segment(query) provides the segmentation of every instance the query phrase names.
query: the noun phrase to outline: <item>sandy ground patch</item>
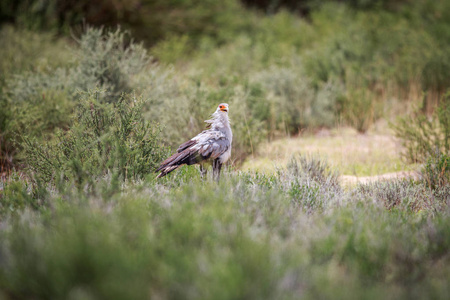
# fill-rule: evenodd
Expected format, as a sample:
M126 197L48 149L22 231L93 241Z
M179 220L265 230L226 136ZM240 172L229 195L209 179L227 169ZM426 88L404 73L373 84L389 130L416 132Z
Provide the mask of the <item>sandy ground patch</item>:
M333 167L339 170L341 175L357 177L360 181L364 181L364 177L378 176L382 175L388 177L394 174L405 174L401 172L410 172L417 169L417 165L408 165L401 158L401 146L398 140L387 130L369 132L365 134L359 134L354 129L348 128L341 128L333 130L324 130L319 133L281 139L268 143L263 144L257 154L246 161L242 167L243 170L256 171L266 173L270 173L275 171L277 167L282 167L286 165L292 157L300 154L305 155L317 156L325 160Z
M351 185L360 183L363 184L371 183L373 182L386 180L403 179L409 179L420 180L420 174L416 171L402 171L400 172L396 172L373 176L364 176L360 177L349 175L343 175L340 177L342 184L347 185Z

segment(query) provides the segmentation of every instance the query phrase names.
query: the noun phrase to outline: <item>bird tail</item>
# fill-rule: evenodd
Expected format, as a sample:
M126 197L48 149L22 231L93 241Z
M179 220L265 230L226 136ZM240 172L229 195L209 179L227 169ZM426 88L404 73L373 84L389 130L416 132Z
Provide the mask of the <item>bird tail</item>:
M179 167L185 164L189 165L195 163L197 159L198 155L195 151L185 150L186 151L179 152L174 154L170 157L161 163L160 167L155 171L160 173L156 178L160 178L175 170Z
M165 176L169 173L175 170L182 165L177 165L173 166L168 166L163 168L157 171L161 171L160 172L157 176L156 178L160 178Z

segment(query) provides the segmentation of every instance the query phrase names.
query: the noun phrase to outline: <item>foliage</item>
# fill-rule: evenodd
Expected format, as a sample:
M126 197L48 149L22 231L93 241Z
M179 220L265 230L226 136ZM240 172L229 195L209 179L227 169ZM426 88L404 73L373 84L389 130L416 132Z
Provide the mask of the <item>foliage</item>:
M263 123L266 119L253 119L249 113L255 96L241 89L231 89L232 82L218 90L204 84L199 81L181 77L170 69L151 62L142 46L131 42L127 45L128 35L118 30L112 32L89 28L79 41L79 48L71 49L79 58L66 68L58 68L49 72L35 72L17 76L10 80L6 88L9 117L5 130L5 138L11 145L11 137L14 132L19 133L18 140L23 136L27 136L41 138L44 134L53 133L55 128L63 129L70 125L68 116L79 99L79 91L86 91L96 88L100 88L106 91L98 95L101 101L111 102L116 101L121 93L134 90L150 100L143 107L143 114L147 120L164 124L163 134L165 142L174 147L204 128L202 121L212 112L220 102L230 102L237 120L246 120L232 124L235 136L233 153L238 161L254 151L264 136ZM179 110L180 106L193 108L188 115L185 110ZM16 146L8 152L13 153Z
M405 180L396 180L394 181L385 181L364 185L360 185L358 188L358 192L362 198L365 198L371 201L383 203L387 209L408 209L414 211L419 211L423 209L432 209L432 205L436 204L432 195L432 194L427 191L425 186L421 184L413 184Z
M399 101L402 111L413 89L439 96L449 87L450 2L428 0L406 1L365 0L339 1L296 1L266 1L266 14L242 8L238 0L128 1L3 1L0 5L0 22L8 21L23 29L0 28L0 118L1 166L15 155L12 134L24 148L22 158L31 171L28 177L14 172L0 183L0 299L133 299L140 298L237 299L290 299L447 298L450 284L450 236L448 158L449 96L445 96L431 121L423 112L399 122L397 130L414 160L425 162L422 182L397 181L342 187L336 172L319 158L298 157L272 176L225 170L220 184L201 179L194 167L185 167L156 182L151 170L168 154L163 144L176 146L203 128L203 121L219 102L229 102L234 135L232 159L241 160L258 149L259 142L283 133L296 134L302 130L346 124L364 132L387 111L388 101ZM52 34L27 31L23 28L77 33L83 17L88 24L111 26L119 23L133 34L90 28L73 44ZM149 50L156 59L150 57L143 46L132 41L131 36L155 46ZM306 19L278 8L283 7L309 15Z
M246 19L236 17L240 15L242 11L239 1L233 0L227 0L220 3L215 1L185 0L181 1L173 0L168 1L162 0L143 1L137 0L107 0L97 3L86 0L70 0L66 1L52 0L6 0L1 3L0 22L8 21L25 28L37 30L46 30L69 34L71 28L79 29L85 24L98 27L103 26L114 27L118 25L122 25L140 40L144 40L149 46L169 36L188 34L194 39L204 35L213 37L219 41L226 37L226 32L235 27L241 27Z
M8 74L6 84L2 90L3 94L0 100L4 105L0 117L2 148L1 160L12 160L11 156L17 160L18 145L12 142L14 134L19 142L22 136L41 138L54 132L56 128L65 129L70 125L70 116L78 100L79 92L99 88L107 91L97 95L104 101L113 101L125 92L129 92L136 87L134 77L148 66L149 60L143 45L132 43L128 35L118 29L116 31L88 28L86 32L78 41L79 48L72 47L71 51L75 58L70 60L64 65L59 67L57 54L53 62L42 62L42 66L32 64L38 60L32 56L26 60L18 53L18 62L11 64L7 64L7 68L16 68L20 71L13 76ZM49 56L59 49L60 45L54 48L47 46L51 41L47 35L34 35L24 32L23 40L15 36L23 33L10 33L5 39L13 43L7 47L7 52L18 51L23 47L31 46L30 51L43 51L43 56L39 59L52 61ZM40 38L43 45L35 40ZM24 39L31 39L27 43Z
M357 86L352 88L347 88L347 94L341 98L339 111L342 118L344 120L359 132L364 134L376 120L379 119L380 115L377 108L377 101L375 96L368 88Z
M438 210L424 206L419 213L413 213L410 205L398 205L387 211L384 195L412 196L418 190L415 184L404 182L370 187L369 193L341 189L332 171L319 159L298 158L287 170L272 176L245 173L225 172L219 185L211 180L201 181L198 174L181 171L159 183L150 178L113 187L114 192L106 195L67 188L43 195L44 204L36 211L25 208L2 212L4 217L0 229L0 289L5 299L50 298L66 299L93 298L123 299L128 298L252 298L315 299L319 298L356 299L371 297L410 299L412 287L417 297L446 298L450 276L448 272L450 239L448 210L445 206ZM17 188L10 187L2 200L11 200ZM322 205L307 205L306 200L320 197ZM301 196L292 189L294 183L305 192ZM95 189L111 181L100 178ZM29 199L38 199L28 193Z
M445 155L450 155L450 92L447 92L443 97L440 104L431 118L430 118L418 109L413 115L401 118L393 126L396 136L401 139L406 152L404 154L405 158L413 162L425 162L429 156L433 156L437 153L441 153Z
M398 5L399 9L369 9L355 10L347 5L332 3L322 5L312 11L308 22L284 11L256 20L231 41L218 48L207 39L198 44L200 48L193 54L194 60L186 58L184 49L179 61L180 70L188 73L201 74L200 78L208 78L208 84L219 88L230 81L236 84L249 82L262 92L260 97L261 105L267 107L264 121L270 137L281 131L294 134L303 128L330 127L340 124L352 126L365 133L380 117L392 118L396 114L389 106L393 103L402 108L407 101L416 102L421 90L428 90L431 98L439 97L449 82L446 69L435 62L439 61L445 65L448 45L436 34L440 30L444 35L450 32L449 19L445 13L433 23L425 20L422 16L415 18L410 17L427 7L430 19L432 14L439 15L440 6L433 4L426 6L425 1L419 1L411 7ZM153 53L159 57L162 50L169 49L160 57L171 62L177 62L176 57L189 41L188 36L170 38L167 42L155 46Z
M265 11L269 13L274 13L281 9L289 9L290 11L297 12L301 14L306 14L310 13L312 9L316 8L325 3L330 2L345 2L341 0L325 0L327 1L319 0L280 0L276 1L264 0L242 0L242 2L251 7L255 7ZM351 7L355 9L366 10L375 9L379 9L394 10L399 8L403 4L408 0L398 0L394 1L384 0L347 0L346 3Z
M13 131L18 131L23 132L24 128L32 129L34 133L40 133L43 129L56 125L64 127L64 122L60 123L57 119L67 116L66 103L63 98L55 95L47 95L47 99L41 94L30 97L30 104L25 107L20 107L16 106L14 101L6 97L8 82L15 80L16 76L29 72L47 72L49 68L56 68L66 64L69 57L69 51L65 48L66 42L61 39L57 39L54 35L47 33L40 33L17 29L10 26L3 26L0 30L0 43L2 46L0 49L0 108L0 170L9 169L13 163L12 159L15 155L15 147L12 142L13 135ZM54 111L61 111L61 114L56 115Z
M426 184L430 189L434 190L447 187L450 187L450 156L446 154L438 153L429 157L428 158L424 167L422 171L422 175Z
M41 32L36 32L15 28L11 26L3 26L0 30L0 43L3 45L0 50L1 59L0 62L0 85L3 86L7 80L16 75L29 71L40 72L44 72L49 68L55 68L64 65L70 57L69 52L65 48L67 42L63 39L59 39L51 33Z
M143 71L150 61L146 51L141 44L133 43L128 34L118 29L114 31L108 31L101 29L88 28L78 41L79 48L74 51L77 58L76 63L68 68L59 68L50 73L29 73L12 80L6 90L13 102L24 102L29 98L41 93L43 89L49 89L67 92L72 99L76 97L78 90L85 91L96 88L102 89L106 91L102 96L107 101L111 101L124 92L132 92L133 77Z
M115 8L124 7L124 29L136 26L142 30L160 37L151 40L164 39L149 50L159 62L149 57L142 46L133 42L130 35L118 30L112 31L88 28L76 45L69 46L74 59L62 67L35 70L31 73L11 77L2 92L7 97L0 100L5 109L0 116L0 123L3 128L2 137L4 160L17 159L17 151L11 142L12 131L38 136L52 132L55 127L67 128L66 116L76 103L78 90L85 91L98 87L107 91L103 96L106 101L115 101L121 93L134 91L151 101L144 108L144 116L149 120L164 124L163 135L167 143L174 147L203 128L202 122L219 102L230 102L235 136L233 156L239 163L249 154L257 152L260 141L286 134L297 134L306 128L311 130L339 125L349 125L364 133L381 117L391 118L395 113L389 105L405 106L402 100L416 101L410 95L410 90L429 90L429 95L439 95L449 82L446 69L435 62L447 62L447 45L442 36L447 36L450 27L447 14L444 5L419 1L410 7L398 4L394 10L384 2L331 3L311 7L308 19L301 18L285 10L265 16L257 12L243 9L237 2L229 0L223 5L185 1L161 4L159 15L148 13L149 19L128 23L126 14L135 9L133 5L118 1ZM56 102L61 102L48 122L40 117ZM151 11L156 3L142 2L141 11ZM178 8L183 7L177 18L165 18ZM75 14L84 13L82 6L74 8ZM191 107L190 114L186 114L180 107ZM161 21L168 25L146 27ZM178 24L168 24L175 19L180 20ZM424 10L424 16L416 14Z
M319 127L323 126L332 127L335 121L337 101L339 97L339 87L335 84L331 82L324 83L317 93L312 87L310 82L307 77L303 74L301 66L294 66L289 68L272 67L265 71L260 72L252 76L252 81L254 85L265 92L269 115L264 115L262 121L270 122L268 125L273 134L276 130L282 130L288 133L294 134L307 127ZM261 103L258 105L265 105Z
M312 157L299 156L299 157L291 160L287 167L286 171L279 171L280 181L281 184L291 197L292 201L296 203L307 212L322 210L338 204L343 200L343 194L338 181L338 175L322 160Z
M2 177L0 183L0 216L20 215L24 211L28 209L36 210L37 211L43 208L47 208L49 205L49 191L46 186L43 186L39 184L33 186L27 179L27 177L20 173L11 172L7 178Z
M407 88L410 83L418 79L422 82L429 79L421 76L426 66L440 50L437 44L438 40L433 38L427 31L413 26L410 21L403 18L398 14L382 11L369 12L354 11L345 6L339 5L325 5L322 9L317 11L313 18L316 26L317 42L312 48L306 50L305 66L314 83L337 77L345 83L353 84L354 80L359 80L358 85L367 85L372 88L379 83L386 85L392 81L401 88ZM433 88L431 85L425 88Z
M123 96L118 99L115 104L103 104L98 101L100 91L86 94L77 105L73 122L68 131L57 131L56 140L43 144L32 137L24 136L22 145L24 149L26 162L33 172L35 177L46 183L54 183L61 177L66 180L73 180L79 188L87 184L93 184L99 177L110 175L113 179L142 178L153 171L168 151L161 144L159 127L146 121L142 117L141 112L143 101L132 96Z

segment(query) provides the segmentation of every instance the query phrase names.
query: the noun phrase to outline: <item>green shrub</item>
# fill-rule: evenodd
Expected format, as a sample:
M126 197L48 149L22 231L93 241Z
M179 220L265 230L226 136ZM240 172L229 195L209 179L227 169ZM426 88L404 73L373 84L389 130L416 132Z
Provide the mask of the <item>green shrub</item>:
M383 181L365 185L358 185L358 194L364 199L383 204L388 209L404 209L413 211L428 210L432 210L438 207L434 201L435 200L432 194L426 189L425 185L404 180L396 180L392 181Z
M107 91L101 95L107 102L118 98L122 92L131 92L134 87L132 79L149 65L149 58L146 51L142 45L134 43L130 39L129 34L118 29L114 31L109 31L101 29L88 28L78 41L79 48L74 50L74 54L77 58L76 62L68 68L59 68L50 73L30 73L18 77L11 81L7 87L8 96L13 103L27 101L31 97L42 94L42 90L55 90L67 92L71 98L75 100L78 90L85 91L96 88Z
M377 100L374 94L366 87L361 87L357 86L355 87L348 87L346 95L341 98L339 111L341 119L344 123L351 126L361 133L365 133L380 116L378 107L377 106Z
M442 46L436 46L440 48L440 51L433 54L427 62L423 70L423 86L425 90L430 90L445 91L448 87L450 80L450 56L449 51L444 50L449 46L447 44Z
M428 187L433 190L438 190L450 186L450 155L442 154L438 153L429 157L428 158L422 171L422 176L427 186Z
M150 60L145 49L142 44L134 43L128 32L124 32L119 29L112 31L105 31L101 29L95 29L89 28L82 36L79 42L80 47L79 52L80 57L78 66L68 72L71 79L70 85L74 88L80 89L86 91L95 87L106 90L105 96L112 98L107 100L115 99L124 92L130 92L134 88L133 83L133 77L143 71L148 65Z
M19 135L17 139L24 135L36 137L41 137L48 133L54 132L55 129L66 129L70 124L71 117L75 103L64 91L50 89L48 90L42 90L42 94L36 95L30 97L22 103L17 105L11 105L11 112L14 117L9 122L9 127L8 129Z
M11 157L17 160L18 145L11 142L15 133L19 144L22 136L40 138L53 133L56 128L65 129L70 125L72 111L78 100L79 92L99 88L106 91L97 95L101 101L116 101L123 92L130 92L137 87L135 76L142 72L149 64L149 59L143 46L130 41L128 34L120 31L106 31L102 29L88 28L79 41L79 48L71 48L72 52L75 57L63 67L51 69L52 65L57 66L58 56L55 56L55 62L45 64L46 68L30 68L31 62L18 63L18 67L23 64L22 69L15 76L9 75L0 100L5 110L1 110L0 117L2 148L1 162L5 161ZM35 51L43 51L41 59L51 60L45 52L48 46L52 52L54 50L46 44L42 45L36 42L36 46L30 42ZM43 34L42 43L51 43L50 38ZM22 54L17 53L19 62L23 59ZM31 34L32 40L38 38ZM37 56L35 60L39 61Z
M161 62L166 63L173 63L181 59L186 59L192 50L189 43L189 37L185 35L181 36L174 36L168 37L151 48L151 54L158 58Z
M203 78L207 77L209 86L218 86L230 79L237 84L249 82L263 92L260 105L267 106L270 112L262 119L271 137L276 132L298 133L299 128L310 127L335 126L337 118L345 124L352 126L363 133L387 111L385 106L389 99L405 100L412 87L429 88L438 94L444 84L446 76L444 71L433 67L435 61L445 47L426 27L419 26L402 14L395 11L354 10L345 5L335 3L324 5L312 12L310 24L294 18L285 12L258 19L254 24L242 32L232 41L218 48L210 47L210 43L193 55L194 59L186 63L185 57L180 59L180 65L195 74L201 72ZM426 83L433 76L424 75L435 71L440 85ZM446 20L440 20L443 26Z
M60 96L48 95L46 99L42 93L38 95L33 95L30 100L31 104L26 107L19 106L15 100L7 97L9 91L8 87L10 83L15 81L16 77L28 72L47 73L50 69L70 65L69 59L70 55L66 48L67 44L65 40L58 39L49 33L40 33L14 28L10 26L3 26L0 31L0 73L0 170L12 168L17 150L12 140L14 132L26 132L24 127L39 132L44 128L53 126L62 116L67 117L66 103ZM62 110L62 114L54 119L52 113L47 113L52 110ZM36 120L43 120L46 124L37 123ZM33 113L37 113L36 118ZM47 111L41 111L42 108ZM58 102L56 106L54 102Z
M383 298L410 299L412 285L416 296L426 298L432 295L442 299L447 296L449 274L450 220L444 209L431 216L424 211L418 214L407 210L389 210L351 191L337 194L338 198L329 198L341 204L329 206L324 210L311 210L308 215L282 186L284 177L232 173L226 172L219 184L189 177L182 185L167 187L151 180L125 185L122 191L112 196L90 195L81 189L73 194L57 191L47 197L51 208L47 212L27 210L3 218L0 230L0 288L5 299L51 298L56 299L100 298L116 299L143 298L232 299L241 298L275 299L320 298L347 299ZM326 184L329 173L322 162L307 160L303 165L297 164L297 177L304 176ZM343 194L352 201L340 201Z
M336 122L336 116L338 111L337 106L343 91L340 85L332 81L321 83L317 89L313 88L309 79L304 75L304 71L301 65L294 65L289 68L282 68L273 66L268 70L257 73L251 76L252 85L264 92L260 97L259 103L254 106L260 106L267 109L268 113L261 116L261 121L266 123L272 136L278 131L285 132L289 134L296 134L305 128L333 127Z
M93 184L98 178L109 174L113 179L142 178L153 171L168 151L163 146L159 135L160 131L159 127L144 120L141 112L143 101L133 96L122 96L113 104L103 104L98 101L100 91L87 93L76 107L74 119L69 129L65 131L59 130L56 135L56 139L44 144L32 137L24 136L22 144L24 151L26 164L30 167L35 177L45 182L55 184L60 176L66 180L73 180L79 188L88 183Z
M9 80L16 75L26 72L46 72L50 69L68 65L72 61L70 53L67 49L67 40L58 38L52 34L47 32L35 32L17 28L7 25L0 27L0 43L2 46L0 49L0 86L2 86Z
M383 181L367 184L361 184L357 186L354 197L367 201L381 204L386 208L390 210L398 210L418 212L421 211L427 211L433 213L440 211L445 211L450 200L450 186L448 185L449 173L448 169L445 169L448 158L441 158L439 162L430 160L422 172L422 179L416 182L409 180L399 180ZM440 163L441 165L434 165Z
M352 80L355 73L362 83L371 87L378 83L385 85L393 82L401 89L408 89L411 82L417 80L428 80L421 77L426 64L436 55L440 52L440 48L437 44L437 40L433 39L427 31L414 27L412 23L396 14L384 11L371 12L354 11L343 5L330 4L324 6L312 15L315 23L316 32L320 37L311 49L305 49L305 67L314 84L332 79L336 77L345 83Z
M300 156L297 158L293 158L288 165L286 170L279 170L281 188L286 191L291 198L293 202L309 213L317 211L323 211L339 205L344 200L344 195L338 180L338 174L328 166L328 164L319 158L315 157L308 157Z
M273 68L259 73L254 76L253 81L261 86L261 88L266 91L266 96L270 104L271 116L267 121L274 119L275 124L269 127L274 127L279 130L284 130L288 133L297 133L309 123L308 120L310 118L311 106L314 93L307 78L303 76L297 71L292 69L271 67Z
M437 152L448 156L450 153L450 92L448 92L443 97L438 107L430 118L424 113L418 110L413 115L401 118L393 126L395 134L402 142L404 149L405 147L404 157L411 162L425 162L428 158L434 156Z
M311 114L309 120L309 127L313 128L322 127L326 127L330 128L335 127L338 123L338 118L342 101L345 97L344 92L345 94L344 86L339 82L332 80L327 81L318 85L318 89L312 103L311 108Z
M234 93L230 98L230 112L231 124L233 132L233 143L232 158L237 164L242 163L247 156L257 153L259 145L267 136L268 131L266 125L266 120L260 120L255 117L259 110L254 110L255 105L260 105L261 103L257 104L254 100L255 95L253 95L246 90L237 88L233 91Z
M21 175L14 173L10 173L7 179L5 178L1 178L0 185L0 216L19 215L24 210L29 209L38 210L48 205L48 190L42 186L37 186L33 188L31 184L27 182L23 175Z

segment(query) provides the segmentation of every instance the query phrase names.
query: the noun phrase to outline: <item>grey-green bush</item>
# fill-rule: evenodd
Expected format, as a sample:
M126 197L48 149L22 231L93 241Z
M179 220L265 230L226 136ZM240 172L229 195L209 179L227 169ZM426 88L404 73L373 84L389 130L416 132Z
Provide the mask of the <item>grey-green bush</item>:
M55 191L46 197L51 209L36 212L26 209L13 213L7 212L0 228L0 294L7 299L64 299L97 298L119 299L140 298L234 299L239 298L277 299L319 298L350 299L370 298L410 299L412 290L417 297L424 298L432 295L445 300L448 290L449 274L450 220L445 208L431 215L425 208L420 214L402 208L387 210L379 198L369 202L354 190L338 192L335 198L320 194L336 191L334 181L322 161L305 159L281 177L226 172L219 184L186 175L183 185L170 185L170 177L163 184L150 180L127 184L120 193L91 195L82 189L75 192ZM327 205L310 209L299 204L288 189L283 189L285 176L306 178L300 182L304 189L317 189L319 183L329 188L320 189L317 196L334 203L343 195L350 201L341 201L339 205ZM308 184L307 178L318 185Z
M309 157L301 156L292 159L285 170L279 170L281 188L286 191L294 202L307 212L322 211L341 205L345 198L338 180L338 174L328 166L326 162L317 157Z
M14 165L17 152L13 139L14 132L24 132L31 129L34 133L40 133L44 129L56 124L64 126L64 122L59 124L60 117L70 115L70 109L66 111L67 104L62 97L50 95L46 98L42 95L46 93L44 86L43 93L33 95L30 99L31 104L26 107L20 105L13 99L6 97L10 90L9 85L28 72L45 73L52 69L69 65L70 53L67 47L67 40L58 38L50 33L36 32L15 28L9 25L3 25L0 31L0 72L0 169L10 169ZM55 117L54 111L62 110L62 114Z
M57 132L56 139L45 143L39 141L32 137L24 136L22 144L25 155L26 163L30 168L34 177L47 183L55 184L61 176L64 180L74 181L78 187L82 187L86 184L93 184L100 177L110 175L113 179L142 178L153 172L158 164L167 153L167 149L162 144L159 126L144 120L142 116L143 100L130 95L123 95L112 103L102 103L98 101L101 91L97 91L85 93L76 108L73 122L68 130Z
M146 51L142 45L134 43L128 33L120 30L110 31L102 29L88 28L78 41L79 48L73 48L74 64L68 68L60 68L44 73L29 73L10 81L7 91L12 102L23 102L47 89L66 91L71 98L75 100L78 90L87 91L96 88L105 90L101 97L108 101L112 101L125 92L131 92L133 88L133 77L140 73L148 66L149 58Z
M446 189L450 191L450 156L443 153L438 152L433 155L429 156L421 172L426 185L432 190L438 190L448 188ZM449 196L450 198L450 192Z
M401 140L405 150L404 157L411 162L425 162L430 157L441 154L450 155L450 92L448 92L443 96L439 105L432 116L428 117L424 112L418 110L410 116L403 117L398 119L397 123L392 125L396 136Z
M381 203L388 209L404 209L413 211L428 210L432 211L435 209L439 208L439 199L436 199L431 192L427 189L425 185L421 183L414 183L407 180L395 180L393 181L384 181L363 185L359 185L357 191L361 198L370 201Z
M14 74L7 74L6 82L1 91L0 102L5 109L0 112L0 123L2 146L1 162L10 159L15 166L21 160L18 154L20 148L18 144L13 142L13 135L19 143L22 136L41 138L46 138L53 133L56 128L63 129L67 128L74 107L78 100L79 92L97 88L103 89L105 92L98 95L104 101L112 101L118 99L121 93L129 92L136 87L133 77L148 66L149 59L142 45L133 43L128 34L119 30L113 31L108 31L101 29L88 28L78 42L79 47L73 47L62 53L57 53L63 42L57 41L55 47L50 47L47 43L52 43L51 36L30 34L25 31L25 37L31 41L23 41L7 31L12 37L5 36L13 44L7 46L5 50L9 56L14 55L11 51L16 50L17 59L18 63L13 63L10 72L18 72ZM32 53L28 59L23 59L19 49L30 46L32 51L41 53L41 57L32 59L36 54ZM62 64L60 56L67 60ZM49 61L43 63L39 59ZM67 55L70 50L72 55ZM19 45L14 47L15 42Z

